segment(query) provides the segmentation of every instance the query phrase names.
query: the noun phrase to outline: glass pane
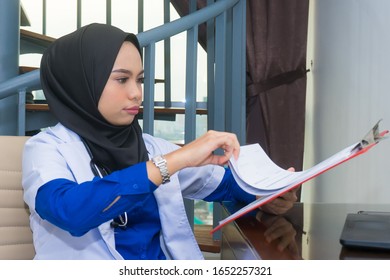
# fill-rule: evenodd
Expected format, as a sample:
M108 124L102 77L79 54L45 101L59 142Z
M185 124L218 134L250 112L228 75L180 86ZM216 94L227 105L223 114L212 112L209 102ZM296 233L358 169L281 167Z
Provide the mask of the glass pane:
M184 128L185 118L183 114L177 114L175 121L157 120L154 121L154 136L165 139L165 140L170 141L177 144L184 144ZM196 115L196 137L203 135L207 130L207 115ZM143 124L143 120L138 120L142 128Z
M201 200L196 200L194 206L194 224L197 225L212 225L213 223L213 203L211 203Z
M161 25L164 23L164 1L160 0L161 1L151 0L144 0L144 30L148 30Z
M31 25L32 26L23 26L20 28L30 31L42 34L42 1L30 0L21 0L21 3L23 7L27 17Z
M39 68L42 55L43 54L29 53L28 54L24 54L20 55L19 60L19 65L22 66L36 67Z
M115 26L124 30L131 33L137 34L138 30L138 0L115 0L111 2L111 23Z
M198 44L198 57L197 78L197 102L207 101L207 54L201 46L202 45Z
M76 30L77 26L77 12L76 14L77 6L77 1L75 0L64 1L52 0L46 0L46 34L52 37L57 38L64 35Z
M82 0L81 2L82 10L81 25L84 26L94 22L101 23L106 23L106 0Z

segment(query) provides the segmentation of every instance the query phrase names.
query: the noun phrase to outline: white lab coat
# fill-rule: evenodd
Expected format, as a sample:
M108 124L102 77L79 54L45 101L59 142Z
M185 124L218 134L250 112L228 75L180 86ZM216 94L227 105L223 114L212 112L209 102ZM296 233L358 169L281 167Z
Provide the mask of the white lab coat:
M90 168L90 158L79 136L62 125L59 124L31 138L26 144L23 157L23 176L24 200L29 205L31 213L30 222L36 254L35 259L123 259L115 248L114 230L110 226L110 220L80 237L76 237L43 219L35 211L35 197L40 186L54 179L65 178L80 183L92 180L93 174ZM203 258L188 222L183 202L183 197L194 199L202 199L214 191L224 176L224 168L217 166L205 166L198 168L191 168L185 169L171 176L171 182L160 186L153 192L158 203L160 218L162 226L161 245L168 259L199 259ZM150 157L160 154L165 154L179 147L167 141L144 134L143 137Z

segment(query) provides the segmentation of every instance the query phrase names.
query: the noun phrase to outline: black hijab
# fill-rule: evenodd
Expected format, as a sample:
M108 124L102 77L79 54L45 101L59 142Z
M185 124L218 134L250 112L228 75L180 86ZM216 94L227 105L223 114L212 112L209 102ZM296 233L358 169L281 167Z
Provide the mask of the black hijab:
M148 157L140 126L136 117L130 126L116 126L107 122L98 110L98 103L111 71L118 53L124 41L129 41L135 45L142 57L139 43L135 35L127 33L113 26L95 23L83 27L71 33L56 40L44 53L41 62L41 84L51 111L63 125L78 134L84 141L90 149L94 163L110 172L121 169L134 164L148 160Z

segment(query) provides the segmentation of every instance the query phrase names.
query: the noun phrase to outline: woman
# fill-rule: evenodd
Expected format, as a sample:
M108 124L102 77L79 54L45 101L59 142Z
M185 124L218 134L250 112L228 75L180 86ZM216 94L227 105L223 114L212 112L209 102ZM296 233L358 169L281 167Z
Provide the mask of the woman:
M235 135L230 133L210 131L203 136L181 148L169 142L142 133L137 117L142 98L143 71L140 46L135 35L126 33L117 28L102 24L91 24L56 40L44 53L41 63L41 84L50 108L59 121L57 125L44 131L33 137L26 143L23 164L23 183L25 200L31 211L30 219L37 259L203 259L202 255L188 223L182 197L212 201L237 200L248 202L255 198L239 189L229 171L221 167L232 156L239 157L239 144ZM219 156L212 154L218 148L222 148L226 154Z

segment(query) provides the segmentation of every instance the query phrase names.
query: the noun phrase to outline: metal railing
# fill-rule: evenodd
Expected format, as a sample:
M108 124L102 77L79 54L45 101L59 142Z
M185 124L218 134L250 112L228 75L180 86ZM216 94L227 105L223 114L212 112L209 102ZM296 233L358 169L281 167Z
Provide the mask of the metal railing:
M155 44L160 41L164 40L184 31L187 31L186 88L185 117L185 142L195 139L196 91L196 73L198 26L203 23L207 23L208 38L207 47L208 73L208 92L207 96L208 122L208 129L225 130L235 132L241 141L245 141L245 0L221 0L216 2L208 0L208 6L189 15L155 28L138 34L141 46L145 48L145 70L144 131L153 135L154 104ZM11 79L0 84L0 99L19 93L18 116L18 134L23 135L25 122L24 97L26 90L40 89L39 69ZM165 99L164 105L169 108L170 102L169 97Z

